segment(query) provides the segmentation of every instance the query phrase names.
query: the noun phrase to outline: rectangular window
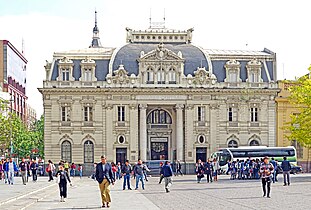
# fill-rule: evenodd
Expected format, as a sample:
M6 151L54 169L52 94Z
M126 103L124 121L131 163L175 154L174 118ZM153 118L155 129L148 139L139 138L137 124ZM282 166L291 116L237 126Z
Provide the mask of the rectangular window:
M92 73L91 69L85 69L84 72L84 80L90 82L88 81L92 81Z
M237 83L237 72L235 71L229 71L229 82L233 83Z
M62 80L65 81L69 81L69 69L63 69L62 72Z
M249 78L249 82L253 83L257 83L258 81L258 74L254 72L250 72Z
M201 106L199 106L198 109L198 121L200 122L204 122L205 120L205 107Z
M231 106L228 110L228 119L231 123L233 120L233 110Z
M164 69L159 69L157 73L157 76L158 84L165 84L165 74Z
M118 121L120 122L124 122L125 120L125 107L123 106L118 106Z
M70 107L66 106L62 106L61 109L61 115L62 121L70 121Z
M153 82L154 81L153 76L153 72L151 71L147 71L147 82Z
M93 121L93 112L92 107L88 106L85 106L84 109L84 121Z
M251 108L250 111L250 119L251 117L250 121L253 122L258 122L258 108Z

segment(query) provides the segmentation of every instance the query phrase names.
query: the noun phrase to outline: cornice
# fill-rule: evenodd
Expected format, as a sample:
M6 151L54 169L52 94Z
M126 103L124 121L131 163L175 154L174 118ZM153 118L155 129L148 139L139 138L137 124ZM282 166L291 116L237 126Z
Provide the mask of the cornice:
M165 94L169 95L178 94L210 94L214 95L221 94L230 94L228 95L235 94L243 95L266 94L277 94L280 90L279 88L259 89L251 88L247 89L243 88L38 88L39 92L43 94L65 94L69 93L73 94L82 93L88 94L93 93L99 93L103 94L103 93L112 95L117 94ZM244 91L249 90L249 93Z

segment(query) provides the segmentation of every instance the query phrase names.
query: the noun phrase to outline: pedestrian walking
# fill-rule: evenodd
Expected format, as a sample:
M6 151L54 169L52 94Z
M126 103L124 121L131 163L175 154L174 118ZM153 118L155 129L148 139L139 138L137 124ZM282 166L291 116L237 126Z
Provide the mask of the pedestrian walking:
M172 180L173 172L169 161L165 161L165 163L163 167L162 166L162 170L161 174L163 175L165 183L165 187L166 193L169 193L170 192L170 188L172 184Z
M163 162L160 162L160 168L159 166L160 172L160 178L159 183L160 185L164 177L162 173L161 175L162 172Z
M83 166L80 164L78 164L78 169L80 180L82 178L83 174Z
M179 174L183 176L183 175L181 162L180 164L180 160L177 160L176 167L176 174L174 175L178 176L178 173L181 173Z
M147 181L148 183L147 172L151 172L150 171L146 164L145 163L144 161L143 164L144 167L143 168L143 173L145 181Z
M4 164L3 166L4 162L3 159L1 159L0 164L0 180L4 179L3 178L3 173L4 169L3 171Z
M282 186L290 185L290 173L291 167L290 163L285 156L284 158L283 156L283 160L281 164L281 167L283 171L284 185Z
M70 167L70 176L74 177L75 175L76 167L75 163L72 163Z
M17 174L18 170L16 163L12 160L14 159L10 158L8 164L7 163L8 171L8 184L11 185L9 184L13 185L14 183L14 176L16 172Z
M59 165L58 167L58 171L56 172L57 182L59 186L60 194L60 202L65 202L65 198L67 198L67 183L69 182L71 186L72 186L70 178L67 171L64 170L64 166L63 165Z
M130 185L130 181L132 170L132 168L130 164L129 165L129 160L126 160L125 164L123 165L121 169L121 173L123 174L123 180L124 178L123 185L123 190L125 190L127 184L127 186L128 190L132 190Z
M8 182L8 178L9 166L9 158L6 158L6 159L3 164L3 170L4 174L5 184L9 183Z
M271 177L274 171L274 168L272 164L270 162L269 164L269 159L268 157L264 157L263 162L260 167L260 171L262 182L263 193L263 197L267 196L267 198L270 198L271 184Z
M51 160L48 160L48 165L46 171L48 172L49 180L48 179L49 182L53 180L54 180L53 177L53 171L55 170L55 166Z
M27 179L27 163L26 163L24 158L22 158L22 160L19 165L19 169L21 174L23 185L26 185Z
M30 166L30 169L32 173L32 177L34 182L38 181L37 180L37 172L39 165L38 167L38 163L36 163L36 160L33 160Z
M122 163L118 162L116 167L117 167L116 175L116 179L121 179L122 177L121 169L122 167L121 168L121 164Z
M101 162L97 164L96 169L95 176L97 181L98 181L101 194L102 202L102 207L110 207L111 200L110 191L110 184L114 185L115 179L113 175L112 169L111 165L107 162L107 160L105 156L101 156Z
M270 162L273 166L274 167L274 171L272 175L272 180L274 184L276 181L277 166L277 164L273 157L272 157Z
M145 165L141 162L143 161L139 159L137 164L136 165L134 169L134 171L136 178L136 185L135 190L139 189L138 188L139 181L141 181L142 188L143 190L145 189L144 176L144 171Z
M197 182L200 183L202 178L204 178L204 166L201 160L199 159L196 165L196 167L195 171L197 175Z

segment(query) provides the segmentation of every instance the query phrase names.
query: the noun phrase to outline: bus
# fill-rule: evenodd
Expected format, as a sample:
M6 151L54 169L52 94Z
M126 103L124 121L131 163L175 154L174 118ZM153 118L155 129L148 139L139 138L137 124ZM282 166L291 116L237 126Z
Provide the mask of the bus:
M226 148L220 149L216 152L212 153L211 157L212 159L216 158L219 162L221 169L222 173L223 172L227 171L228 167L227 161L232 161L251 159L258 159L265 158L263 157L267 156L270 158L274 158L274 159L279 161L280 162L282 161L284 156L288 158L286 159L296 165L297 163L296 153L296 149L292 146L284 147L278 147L256 146L244 146L246 147L230 148Z

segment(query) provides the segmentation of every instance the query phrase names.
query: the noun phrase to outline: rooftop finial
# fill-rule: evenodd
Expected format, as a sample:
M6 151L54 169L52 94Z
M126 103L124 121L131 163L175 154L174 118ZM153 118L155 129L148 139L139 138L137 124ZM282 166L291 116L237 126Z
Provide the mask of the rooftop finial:
M95 25L93 29L93 37L92 42L90 47L96 48L97 47L102 47L100 41L99 33L99 29L97 25L97 12L95 8Z

